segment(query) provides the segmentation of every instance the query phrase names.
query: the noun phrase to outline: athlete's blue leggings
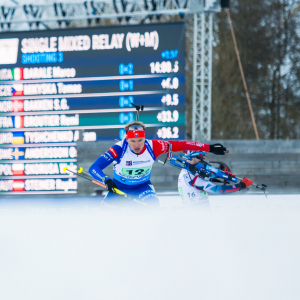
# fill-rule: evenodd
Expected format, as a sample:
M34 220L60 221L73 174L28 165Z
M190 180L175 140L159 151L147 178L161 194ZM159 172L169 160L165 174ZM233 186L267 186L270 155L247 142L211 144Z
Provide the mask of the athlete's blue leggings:
M154 206L159 206L159 200L151 183L148 182L142 185L125 187L123 186L119 187L117 183L117 185L119 190L131 196L137 200L139 201L134 201L133 199L115 194L113 193L108 193L104 200L108 205L110 204L115 205L119 204L122 205L122 203L131 204L135 206L146 207L147 205L153 207ZM145 203L146 205L145 205L141 203Z

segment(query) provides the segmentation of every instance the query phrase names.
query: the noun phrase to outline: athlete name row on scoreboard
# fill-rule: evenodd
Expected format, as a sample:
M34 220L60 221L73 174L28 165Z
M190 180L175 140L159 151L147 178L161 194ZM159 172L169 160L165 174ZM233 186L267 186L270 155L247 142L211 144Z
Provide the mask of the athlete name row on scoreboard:
M76 145L76 143L80 138L80 134L79 130L72 131L70 130L62 130L60 131L42 131L20 132L0 132L0 144L2 147L11 145L21 145L25 147L37 147L42 145L45 143L50 146L71 146ZM82 132L82 142L91 142L96 141L97 137L96 133L93 131L86 132ZM57 152L57 156L58 154L61 152Z
M17 128L15 129L24 128L47 127L52 127L79 126L79 115L75 114L74 116L60 115L51 115L19 116L14 116L0 117L0 128ZM156 115L156 119L160 122L177 122L179 118L179 112L176 110L172 111L161 111ZM134 116L133 113L119 113L119 123L123 124L134 120Z
M61 79L57 80L52 79L47 81L59 81L56 83L44 83L48 80L43 80L42 79L43 83L29 83L25 84L21 83L5 84L0 85L0 96L5 97L21 96L40 95L68 94L74 94L81 93L83 89L83 85L79 83L75 84L72 83L70 84L63 83ZM71 79L78 82L101 81L118 81L118 85L121 91L125 91L127 90L134 91L134 79L149 80L162 78L160 84L163 89L177 89L179 86L179 77L166 77L169 75L157 74L152 75L141 75L119 76L110 76L78 78ZM129 80L123 80L122 78L125 78ZM66 82L70 79L65 79ZM104 87L106 85L103 83Z
M61 111L59 110L65 111L70 109L67 98L63 98L59 99L57 98L53 99L29 100L10 100L0 101L0 112L15 113L22 112L45 111ZM179 106L179 95L176 93L173 94L164 94L161 98L161 103L167 106ZM118 101L119 107L125 111L127 107L132 109L131 103L135 103L134 97L132 96L125 97L121 96ZM106 113L108 110L101 110Z
M49 66L47 67L40 67L22 68L0 69L0 81L10 81L35 80L41 79L42 82L46 79L62 79L75 78L76 74L76 68L62 68L58 66L55 67ZM173 62L169 61L151 62L149 65L151 74L170 73L177 73L179 70L179 62L177 61ZM134 65L131 63L126 64L120 63L118 69L120 75L134 75ZM94 79L91 76L90 79Z
M30 193L32 191L48 191L49 194L54 193L57 191L65 192L67 193L73 191L77 192L77 181L70 178L68 179L22 179L4 180L0 180L0 194L19 192L26 193L26 192Z
M64 95L69 94L73 95L82 93L83 89L82 84L66 84L62 82L57 83L51 83L29 84L0 85L0 97L14 97L42 95ZM174 89L174 90L179 88L179 80L176 76L172 78L166 78L162 79L160 84L163 89ZM132 91L134 90L134 80L120 80L118 84L119 89L121 92ZM97 93L93 93L87 94L86 93L81 97L86 97L93 96ZM139 94L141 92L141 94L145 94L144 91L136 91L135 94ZM112 92L111 95L123 95L120 93ZM106 92L106 96L109 96L109 92ZM101 87L106 88L104 83ZM118 80L113 78L107 80ZM156 91L159 91L159 87L158 85ZM160 93L165 93L162 89Z
M11 177L17 176L20 177L26 177L32 175L65 175L69 176L70 174L63 169L66 167L76 173L77 171L73 163L68 164L66 163L61 163L51 162L49 163L25 163L27 164L22 163L4 164L0 164L0 179L4 176ZM53 176L48 176L51 177Z
M77 158L77 152L76 147L72 146L68 147L68 146L56 147L27 147L23 148L23 147L0 148L0 164L2 160L21 160L44 159L53 159L60 158L58 159L69 158Z

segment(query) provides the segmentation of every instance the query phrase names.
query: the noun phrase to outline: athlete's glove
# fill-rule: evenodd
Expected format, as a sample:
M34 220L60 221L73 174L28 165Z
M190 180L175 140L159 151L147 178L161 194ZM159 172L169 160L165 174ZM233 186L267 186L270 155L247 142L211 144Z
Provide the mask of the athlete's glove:
M117 188L116 184L114 183L112 179L107 179L105 182L106 185L109 192L112 193L116 193L114 189L115 188Z
M247 178L244 178L240 183L240 190L244 189L248 187L253 184L253 181Z
M225 155L226 151L226 148L222 145L219 143L211 145L210 144L210 148L209 152L210 152L217 155Z

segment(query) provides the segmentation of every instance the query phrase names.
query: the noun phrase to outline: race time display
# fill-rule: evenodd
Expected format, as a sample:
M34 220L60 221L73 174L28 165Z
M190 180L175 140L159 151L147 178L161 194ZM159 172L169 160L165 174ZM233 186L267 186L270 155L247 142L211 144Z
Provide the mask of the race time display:
M167 24L83 28L56 30L1 33L0 48L0 193L7 194L77 193L76 175L71 176L63 171L65 166L76 171L77 167L77 154L76 145L78 141L89 142L105 140L123 139L125 124L135 120L135 110L130 104L144 105L145 109L140 114L139 120L146 124L147 139L184 139L185 131L185 28L183 23Z

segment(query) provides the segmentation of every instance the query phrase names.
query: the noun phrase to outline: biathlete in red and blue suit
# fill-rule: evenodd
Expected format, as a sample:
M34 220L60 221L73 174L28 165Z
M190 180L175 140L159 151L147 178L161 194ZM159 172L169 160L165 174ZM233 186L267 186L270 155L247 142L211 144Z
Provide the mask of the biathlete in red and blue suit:
M104 200L108 203L117 196L114 190L116 188L135 198L146 203L160 204L153 186L150 181L152 165L159 155L169 152L169 145L172 144L172 151L175 152L187 150L195 150L209 152L219 155L224 155L227 149L220 144L211 145L187 141L174 141L152 140L145 139L145 125L141 122L133 122L125 126L126 134L126 138L114 145L96 160L89 170L90 175L97 180L102 180L107 186L109 192ZM113 179L110 178L102 171L113 162Z

